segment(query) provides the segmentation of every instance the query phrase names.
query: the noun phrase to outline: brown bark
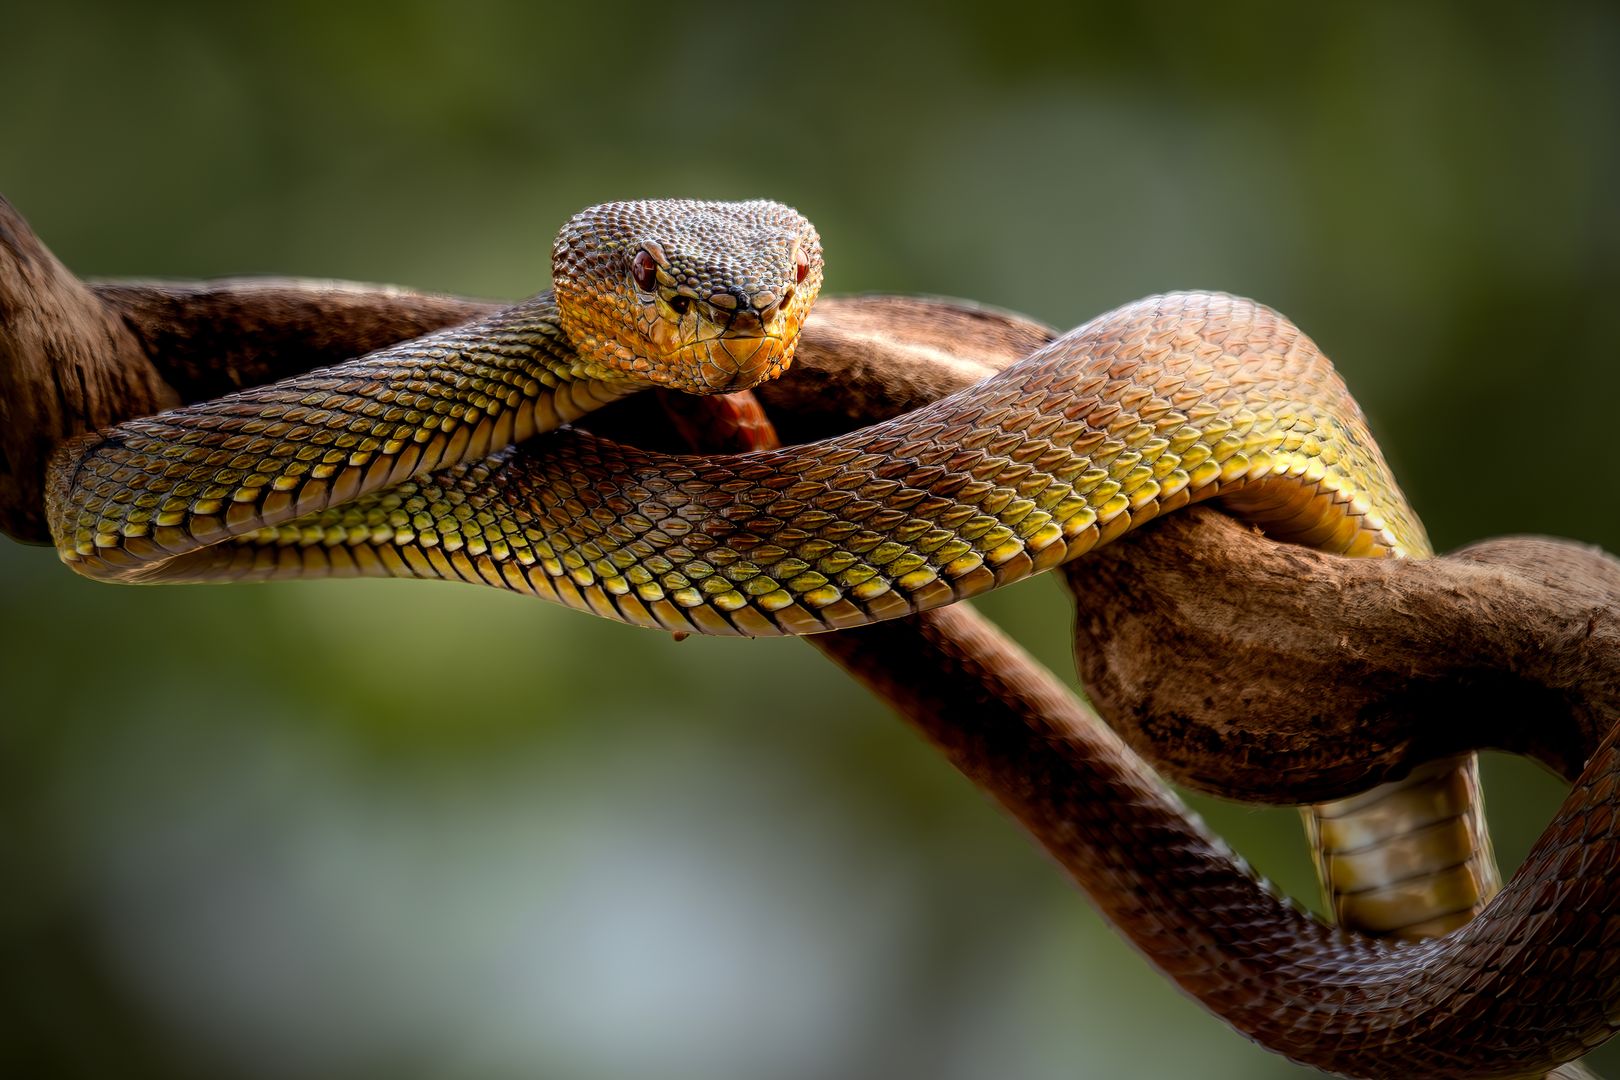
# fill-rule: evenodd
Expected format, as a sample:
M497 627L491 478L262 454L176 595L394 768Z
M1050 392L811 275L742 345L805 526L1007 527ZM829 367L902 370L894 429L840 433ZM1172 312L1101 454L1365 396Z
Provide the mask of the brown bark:
M1065 568L1077 600L1076 659L1093 701L1128 742L1171 778L1193 787L1246 800L1294 803L1338 798L1399 775L1413 765L1467 750L1497 748L1528 755L1571 780L1620 714L1620 561L1590 546L1537 537L1496 538L1429 562L1349 559L1273 542L1211 509L1177 514Z
M55 446L67 437L136 414L153 412L179 403L117 312L105 306L46 249L11 204L0 196L0 531L30 541L47 541L43 504L44 466Z
M187 282L91 282L89 287L104 308L116 314L130 330L145 356L184 402L200 401L335 363L372 350L491 313L502 305L495 302L322 280L262 278L245 278Z

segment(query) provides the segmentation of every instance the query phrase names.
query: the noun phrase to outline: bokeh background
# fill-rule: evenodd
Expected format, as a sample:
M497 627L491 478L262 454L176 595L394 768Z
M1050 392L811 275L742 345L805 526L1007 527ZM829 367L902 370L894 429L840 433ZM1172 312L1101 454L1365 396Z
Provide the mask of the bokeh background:
M1507 531L1564 534L1620 550L1614 414L1620 398L1612 320L1620 284L1620 24L1611 5L1326 5L1031 9L982 4L917 16L874 5L715 8L395 3L381 4L10 4L0 11L0 186L75 271L95 275L319 274L510 298L545 288L550 235L572 211L599 200L636 196L775 197L800 207L823 232L831 293L876 290L965 296L1068 325L1153 290L1205 286L1258 296L1292 315L1338 359L1440 548ZM1255 1049L1181 998L1110 932L1024 837L895 719L799 642L673 641L492 591L406 581L134 590L75 579L44 549L0 544L0 1075L137 1078L1286 1077L1302 1071ZM1193 800L1265 873L1315 901L1294 815ZM1555 807L1560 787L1523 763L1490 760L1489 793L1503 861L1515 864ZM1065 599L1043 578L984 604L1058 670L1068 672Z

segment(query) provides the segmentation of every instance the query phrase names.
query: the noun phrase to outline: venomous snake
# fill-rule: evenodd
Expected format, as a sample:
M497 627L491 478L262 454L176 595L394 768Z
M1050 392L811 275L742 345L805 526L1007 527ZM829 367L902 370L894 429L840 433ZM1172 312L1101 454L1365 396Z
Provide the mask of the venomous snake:
M526 592L641 626L719 634L811 634L924 612L1074 559L1157 515L1212 496L1277 537L1357 556L1425 556L1428 545L1338 377L1311 341L1273 311L1233 297L1190 293L1148 299L1095 319L977 387L846 436L804 446L706 459L650 454L575 430L524 442L649 384L706 394L748 388L785 370L822 277L820 242L804 218L778 205L657 202L592 207L565 226L554 250L554 291L482 320L336 366L89 435L63 446L52 467L47 509L62 558L88 576L127 581L206 581L365 574L466 580ZM1591 972L1595 1020L1498 1023L1470 1046L1435 1047L1450 1001L1501 995L1481 981L1521 939L1518 922L1536 910L1518 884L1473 925L1437 944L1385 944L1336 936L1297 916L1234 869L1249 943L1232 984L1191 987L1213 1010L1272 1048L1321 1067L1362 1074L1518 1075L1568 1057L1607 1035L1608 969ZM1323 868L1342 919L1368 929L1417 935L1448 930L1475 914L1496 887L1469 761L1439 763L1391 789L1314 811ZM1153 828L1184 838L1187 864L1154 867L1176 885L1132 884L1138 896L1166 890L1187 907L1189 880L1235 864L1184 821L1152 775L1133 758L1115 766L1133 812L1155 815ZM993 676L995 647L979 640L956 660ZM1424 806L1418 829L1395 822L1394 806ZM1163 949L1137 939L1169 971Z

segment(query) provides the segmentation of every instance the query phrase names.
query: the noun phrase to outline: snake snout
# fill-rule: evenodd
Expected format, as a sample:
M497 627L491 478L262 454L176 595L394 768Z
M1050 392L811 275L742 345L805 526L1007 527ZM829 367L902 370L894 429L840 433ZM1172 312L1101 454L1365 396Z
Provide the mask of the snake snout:
M775 319L792 295L792 287L782 290L760 290L750 294L741 285L733 285L716 292L707 299L721 323L732 332L743 334L759 333Z
M747 336L757 336L762 332L766 321L761 312L751 306L736 312L729 321L728 330L731 334Z

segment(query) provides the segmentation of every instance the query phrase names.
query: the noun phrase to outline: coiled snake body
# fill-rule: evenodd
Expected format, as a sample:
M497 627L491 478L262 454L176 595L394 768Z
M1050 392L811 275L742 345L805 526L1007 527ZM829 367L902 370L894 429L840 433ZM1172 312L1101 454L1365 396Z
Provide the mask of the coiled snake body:
M558 236L554 292L472 323L337 366L74 439L53 462L47 510L62 559L88 576L134 582L380 575L462 580L526 592L639 626L714 634L813 634L934 609L1076 558L1159 514L1212 497L1276 537L1354 556L1425 556L1428 544L1335 371L1307 337L1268 308L1221 294L1152 297L1102 316L975 387L841 438L751 454L703 458L659 456L574 430L524 442L648 384L708 393L744 389L783 371L822 278L820 243L807 221L777 204L610 203L579 214ZM1397 946L1333 936L1278 905L1244 878L1253 942L1236 982L1200 994L1217 1012L1274 1048L1334 1068L1380 1074L1402 1060L1426 1071L1513 1075L1558 1051L1565 1058L1606 1034L1607 973L1592 972L1594 1014L1553 1038L1543 1016L1498 1026L1475 1047L1437 1052L1431 1041L1450 998L1480 999L1534 905L1520 889L1443 943ZM1378 932L1439 933L1467 921L1496 889L1468 760L1437 765L1382 798L1317 808L1322 866L1344 920ZM1229 860L1179 820L1148 772L1123 777L1139 827L1176 835L1184 861L1152 854L1183 905ZM1442 832L1392 827L1387 800L1415 791Z

